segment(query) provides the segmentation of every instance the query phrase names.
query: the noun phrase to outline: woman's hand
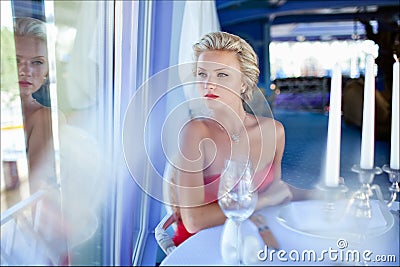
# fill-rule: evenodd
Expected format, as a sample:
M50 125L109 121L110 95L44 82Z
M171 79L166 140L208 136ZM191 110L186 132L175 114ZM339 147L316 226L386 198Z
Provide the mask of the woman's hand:
M259 200L257 208L262 208L268 206L272 206L288 202L292 200L293 196L291 191L288 185L284 182L280 180L277 180L272 183L265 191L259 193Z

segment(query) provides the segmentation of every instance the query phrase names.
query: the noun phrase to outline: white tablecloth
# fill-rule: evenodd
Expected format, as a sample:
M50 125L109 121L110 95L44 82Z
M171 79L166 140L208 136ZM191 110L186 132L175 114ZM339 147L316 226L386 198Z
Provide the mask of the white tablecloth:
M260 243L260 249L253 252L261 258L256 264L265 265L360 265L357 256L360 256L359 260L363 261L363 253L368 261L365 265L388 265L399 266L399 219L398 215L394 215L387 210L385 212L386 220L390 224L376 232L367 230L374 235L361 243L359 238L352 239L354 236L340 235L340 229L337 236L329 236L311 233L297 230L292 228L277 218L282 218L282 211L284 206L268 207L260 212L265 216L268 225L279 243L281 252L275 251L269 248L266 250L259 235L255 226L249 221L245 221L242 226L242 233L245 237L251 235L256 237ZM161 266L183 265L227 265L223 260L221 254L221 237L224 226L219 226L203 230L191 237L179 246L161 262ZM398 201L391 209L398 209ZM308 221L308 215L306 212L303 219ZM262 252L260 255L260 250L267 252L267 257ZM378 205L376 200L370 204Z

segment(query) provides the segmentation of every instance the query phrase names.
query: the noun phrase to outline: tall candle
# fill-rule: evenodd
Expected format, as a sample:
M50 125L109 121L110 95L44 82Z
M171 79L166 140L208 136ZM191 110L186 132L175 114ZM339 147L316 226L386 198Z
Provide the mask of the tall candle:
M342 90L341 85L342 83L341 70L339 65L336 63L332 71L332 75L330 95L330 99L329 118L328 123L327 146L326 154L325 175L325 182L326 186L333 187L338 186L339 177L340 161L340 155L341 121L341 92Z
M366 66L364 88L364 97L363 112L362 129L361 152L360 167L363 169L372 169L374 166L374 136L375 104L375 83L374 70L374 59L372 55L368 55L366 59Z
M391 169L400 169L400 141L399 127L400 121L400 111L399 104L400 106L399 91L399 80L400 82L399 75L399 61L396 61L393 65L393 74L392 97L392 118L391 139L391 143L390 166Z

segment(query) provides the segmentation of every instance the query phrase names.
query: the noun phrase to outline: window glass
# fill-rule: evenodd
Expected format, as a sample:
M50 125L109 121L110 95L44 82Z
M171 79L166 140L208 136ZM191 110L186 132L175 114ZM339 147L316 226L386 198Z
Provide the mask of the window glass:
M1 151L2 166L1 177L1 195L2 225L1 230L2 264L21 265L106 265L110 264L111 226L113 204L110 200L115 178L111 173L112 152L113 96L113 1L1 1L1 138L2 142ZM45 39L13 35L17 16L40 22L36 28L46 32ZM34 78L36 74L41 80L37 87ZM3 254L3 246L7 252Z
M112 63L113 47L108 41L107 37L113 36L113 2L107 1L54 1L54 23L56 32L55 49L57 76L57 100L59 110L63 117L63 123L59 122L60 158L60 170L64 217L70 231L68 235L71 263L75 265L104 265L108 260L108 252L104 253L105 243L111 230L107 227L109 220L114 219L108 215L112 212L110 192L114 186L114 177L111 172L112 152L112 119L112 79L113 67Z
M16 59L13 28L11 2L3 1L1 3L1 158L2 162L1 183L1 212L3 212L29 195L29 187L27 182L28 170L23 123L23 119L20 99L19 94Z

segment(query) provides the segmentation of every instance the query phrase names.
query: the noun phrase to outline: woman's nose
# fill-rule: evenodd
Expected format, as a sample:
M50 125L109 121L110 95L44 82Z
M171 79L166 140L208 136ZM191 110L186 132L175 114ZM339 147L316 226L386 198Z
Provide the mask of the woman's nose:
M209 80L208 80L204 82L204 89L208 91L213 90L215 90L216 86L216 84Z
M18 66L18 74L21 76L30 76L31 74L31 68L27 65L29 64L23 63L19 63Z

